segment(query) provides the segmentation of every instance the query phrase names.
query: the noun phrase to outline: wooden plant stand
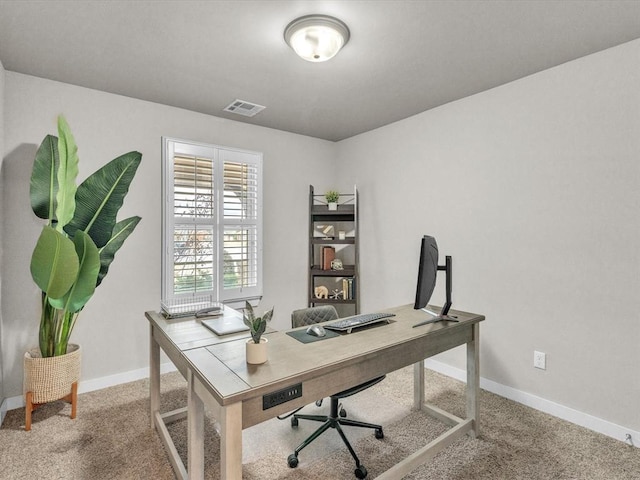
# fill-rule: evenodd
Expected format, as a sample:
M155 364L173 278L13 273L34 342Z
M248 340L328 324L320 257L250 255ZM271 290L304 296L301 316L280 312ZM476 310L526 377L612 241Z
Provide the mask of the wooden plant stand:
M32 420L32 412L42 405L51 402L35 403L32 402L33 392L29 391L26 392L25 419L25 431L30 431ZM71 386L71 392L60 400L62 400L71 403L71 413L70 418L75 420L77 409L77 396L78 382L73 382Z

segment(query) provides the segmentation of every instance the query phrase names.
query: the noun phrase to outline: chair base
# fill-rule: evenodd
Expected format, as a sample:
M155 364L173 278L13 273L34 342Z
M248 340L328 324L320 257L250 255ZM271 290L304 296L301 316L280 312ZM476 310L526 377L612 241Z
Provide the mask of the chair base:
M356 464L356 468L354 473L358 479L364 479L367 475L367 470L361 463L357 455L346 436L341 425L374 429L376 438L380 439L384 438L382 426L375 424L357 421L345 418L341 418L338 413L339 407L337 397L331 397L331 412L329 416L321 415L317 415L295 414L291 420L292 427L297 427L299 419L321 422L323 423L315 432L302 442L288 458L288 463L289 467L294 468L298 465L298 454L323 433L330 428L336 429L353 458Z

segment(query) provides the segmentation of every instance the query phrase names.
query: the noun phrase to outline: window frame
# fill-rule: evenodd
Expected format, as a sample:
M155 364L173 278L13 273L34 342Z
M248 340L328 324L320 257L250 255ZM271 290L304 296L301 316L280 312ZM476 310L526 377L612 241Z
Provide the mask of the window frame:
M188 304L190 298L212 295L212 299L236 307L243 307L246 300L254 303L262 297L263 243L263 154L259 152L162 136L162 256L161 277L162 301L177 301ZM212 160L214 210L211 218L199 219L195 217L187 218L183 224L201 225L213 228L213 284L211 290L182 293L175 293L174 282L174 227L180 224L179 218L175 216L174 159L175 153L203 157ZM255 229L255 275L256 285L233 288L224 288L224 238L225 228L236 227L249 230ZM255 167L256 176L255 183L255 219L225 217L224 188L224 168L225 162L245 164Z

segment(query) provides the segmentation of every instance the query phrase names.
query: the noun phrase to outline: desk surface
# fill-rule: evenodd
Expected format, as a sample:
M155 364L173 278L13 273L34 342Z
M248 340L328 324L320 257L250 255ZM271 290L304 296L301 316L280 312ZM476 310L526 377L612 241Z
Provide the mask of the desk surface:
M248 365L245 359L245 345L249 336L247 332L222 336L215 335L193 317L169 320L154 312L146 312L151 332L150 373L150 407L152 420L168 450L173 467L179 478L204 479L204 405L208 406L220 424L220 470L222 480L240 480L242 476L242 429L376 377L413 364L414 368L414 407L455 426L378 477L385 480L401 478L464 434L476 435L478 430L477 401L479 385L479 323L485 316L459 311L450 312L460 321L413 326L425 319L426 313L406 305L385 310L395 314L391 323L362 328L351 333L310 343L302 343L283 332L270 332L265 335L269 342L268 362L261 365ZM424 404L424 359L463 344L467 344L466 420ZM166 353L188 381L188 474L164 423L178 417L176 412L160 413L160 348ZM301 396L271 408L263 406L263 396L294 385ZM234 315L238 313L230 309L225 314Z
M195 318L191 316L168 319L161 314L156 312L146 312L146 317L159 329L163 332L176 349L182 351L229 341L251 337L248 331L219 336L209 329L202 325L201 320L214 317ZM241 313L229 307L224 306L224 317L233 316L243 317Z
M302 398L295 403L289 402L277 410L287 411L326 395L313 384L313 379L333 373L341 378L331 388L346 388L411 364L465 342L471 331L469 325L483 321L485 316L459 311L451 311L460 319L458 323L444 322L428 324L413 329L413 325L426 318L427 314L408 305L385 310L396 315L389 324L381 324L321 341L304 344L283 332L272 332L264 335L269 340L268 361L261 365L248 365L245 359L245 344L249 336L247 332L219 337L201 325L199 319L189 318L168 320L155 312L147 312L147 316L183 354L189 363L189 367L221 406L254 399L253 405L247 405L247 413L261 407L261 396L301 382L307 387ZM265 419L260 417L253 419L246 415L244 428ZM358 368L366 361L366 369Z

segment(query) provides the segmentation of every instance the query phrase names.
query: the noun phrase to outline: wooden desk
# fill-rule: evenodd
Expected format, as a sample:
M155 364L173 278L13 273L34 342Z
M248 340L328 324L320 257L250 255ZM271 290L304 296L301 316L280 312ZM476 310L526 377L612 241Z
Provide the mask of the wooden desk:
M485 316L459 311L450 311L460 319L459 323L437 323L411 328L428 315L407 305L386 310L396 314L392 322L317 342L303 344L282 331L265 334L269 341L269 361L262 365L248 365L245 360L245 343L249 333L243 333L218 337L193 318L168 320L154 312L145 312L150 324L150 396L152 424L158 431L169 453L170 460L178 477L193 480L204 479L204 405L220 423L220 464L222 480L240 480L242 476L242 429L246 428L386 373L414 364L414 408L426 412L453 427L448 431L377 478L389 480L401 478L466 433L478 435L479 345L479 323ZM463 344L467 344L466 419L459 418L424 402L424 359ZM188 381L188 404L186 409L161 414L159 410L160 400L160 347ZM184 415L186 410L188 419L188 464L186 469L176 451L165 424ZM263 411L263 396L300 383L302 391L301 397ZM230 309L224 314L235 314Z

